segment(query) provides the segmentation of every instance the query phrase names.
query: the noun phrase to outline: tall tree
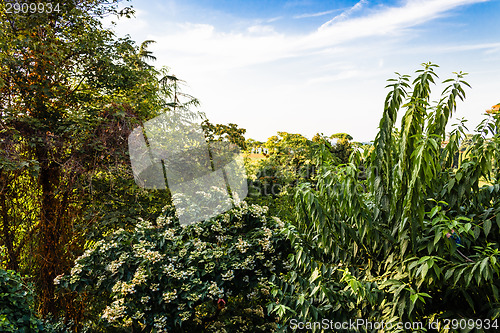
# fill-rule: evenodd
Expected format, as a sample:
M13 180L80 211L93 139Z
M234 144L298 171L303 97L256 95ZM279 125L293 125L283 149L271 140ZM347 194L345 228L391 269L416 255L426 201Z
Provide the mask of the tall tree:
M81 197L85 190L84 179L122 159L127 137L136 119L147 118L160 104L156 98L158 87L155 78L156 72L144 64L144 57L149 57L144 44L139 50L130 39L115 39L111 31L103 28L99 19L106 15L117 14L117 1L80 0L76 1L52 1L51 11L45 3L44 9L26 13L17 13L7 10L7 3L0 4L0 137L0 215L1 241L6 249L5 265L9 268L20 269L33 275L39 292L40 309L43 314L58 312L59 303L54 292L54 278L71 267L73 253L83 245L84 240L78 232L84 209ZM130 13L126 8L121 14Z

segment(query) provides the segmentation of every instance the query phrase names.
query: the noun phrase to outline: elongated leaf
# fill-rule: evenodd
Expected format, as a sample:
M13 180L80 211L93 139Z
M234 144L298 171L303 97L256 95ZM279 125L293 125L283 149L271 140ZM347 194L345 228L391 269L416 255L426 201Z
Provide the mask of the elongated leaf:
M490 219L488 219L484 221L483 229L484 227L485 236L489 236L488 235L491 229L492 225L492 223Z

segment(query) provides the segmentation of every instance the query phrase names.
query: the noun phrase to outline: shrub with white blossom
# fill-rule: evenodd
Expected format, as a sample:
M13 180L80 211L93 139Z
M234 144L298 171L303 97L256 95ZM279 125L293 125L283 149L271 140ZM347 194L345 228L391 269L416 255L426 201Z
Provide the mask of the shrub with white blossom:
M278 233L284 224L277 218L266 217L267 207L249 204L243 202L232 202L235 207L226 213L202 222L182 227L170 206L153 222L139 220L134 230L129 231L120 229L92 246L78 259L69 276L58 277L54 283L73 290L100 295L105 299L105 307L101 312L101 321L114 326L130 326L147 331L168 332L189 328L207 327L212 321L218 320L232 300L250 297L266 288L269 277L275 273L281 271L286 260L288 246Z

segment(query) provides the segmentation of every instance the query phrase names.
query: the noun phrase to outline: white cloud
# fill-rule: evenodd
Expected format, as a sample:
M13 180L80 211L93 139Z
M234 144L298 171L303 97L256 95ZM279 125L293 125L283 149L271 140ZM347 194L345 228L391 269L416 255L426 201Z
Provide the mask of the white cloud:
M264 139L279 130L296 131L311 136L316 132L350 132L357 140L368 140L375 135L383 101L385 81L395 70L406 74L427 59L418 59L423 54L429 55L429 50L417 45L411 53L412 46L406 44L401 48L401 39L412 29L422 24L449 14L454 8L487 0L421 0L407 1L396 7L378 7L363 11L368 3L363 0L311 32L298 34L280 32L265 20L239 31L222 31L209 24L189 23L179 24L175 30L155 31L144 29L144 39L152 39L158 42L150 47L158 59L158 64L165 64L172 68L173 73L188 82L192 88L190 92L201 100L203 109L214 122L234 122L247 129L249 137ZM450 45L437 48L431 53L450 53L466 50L492 50L499 47L499 43L455 45L450 41ZM357 116L355 122L349 112L355 103ZM396 59L397 55L406 53L404 60ZM364 14L351 17L357 11ZM319 16L323 13L303 14Z
M273 26L269 25L255 25L248 27L247 30L249 33L259 35L272 34L276 33L276 32Z
M331 14L340 10L341 9L335 9L331 10L325 11L313 13L307 13L293 16L294 19L308 18L313 17L325 16L326 15Z
M347 10L336 16L334 18L327 22L322 25L319 29L320 30L326 28L331 25L338 21L346 19L353 13L362 9L363 5L367 4L369 2L366 0L361 0Z

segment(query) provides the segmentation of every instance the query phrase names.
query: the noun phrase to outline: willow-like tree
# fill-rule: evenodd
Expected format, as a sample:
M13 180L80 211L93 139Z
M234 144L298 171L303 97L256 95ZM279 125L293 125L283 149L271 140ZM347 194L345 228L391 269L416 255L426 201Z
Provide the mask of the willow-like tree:
M295 248L295 254L291 256L292 270L273 291L280 301L268 307L285 318L297 318L301 321L316 321L319 317L343 321L358 318L394 324L392 328L383 331L404 331L397 322L418 322L427 323L448 318L481 318L489 320L490 329L498 329L500 275L500 176L500 116L490 114L478 127L457 170L452 169L453 158L459 151L460 142L465 138L465 129L461 123L448 135L446 127L459 101L465 98L464 73L456 73L455 78L443 81L446 85L440 98L435 104L430 101L431 89L437 79L436 66L427 62L411 82L409 76L401 75L391 81L373 150L363 155L354 151L346 166L336 166L325 146L316 153L318 172L317 182L301 184L295 195L295 220L285 231ZM368 166L368 180L360 180L361 166ZM481 329L480 325L462 322L462 327ZM403 112L400 128L396 128L397 112ZM358 331L370 331L365 326Z

